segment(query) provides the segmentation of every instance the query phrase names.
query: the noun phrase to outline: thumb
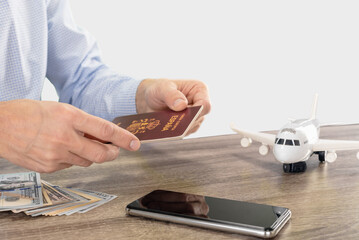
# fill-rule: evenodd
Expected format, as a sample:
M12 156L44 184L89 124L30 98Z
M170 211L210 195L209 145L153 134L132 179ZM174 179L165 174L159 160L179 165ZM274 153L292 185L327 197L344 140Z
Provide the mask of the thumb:
M175 111L180 111L186 109L188 104L188 101L186 97L182 92L177 89L177 85L173 82L168 81L166 84L162 85L163 88L161 89L163 94L163 99L162 99L169 108Z

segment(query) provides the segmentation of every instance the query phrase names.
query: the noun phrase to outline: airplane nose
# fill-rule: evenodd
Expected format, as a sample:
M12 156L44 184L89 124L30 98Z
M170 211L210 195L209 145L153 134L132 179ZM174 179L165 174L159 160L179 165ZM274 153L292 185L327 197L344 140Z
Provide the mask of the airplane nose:
M274 146L273 151L273 153L276 159L277 160L283 163L286 163L288 159L288 154L287 154L283 151L283 147L281 146Z
M301 149L297 148L295 148L292 146L279 145L275 145L273 148L273 153L276 159L281 162L284 163L294 163L300 161L306 160L306 152L301 151Z

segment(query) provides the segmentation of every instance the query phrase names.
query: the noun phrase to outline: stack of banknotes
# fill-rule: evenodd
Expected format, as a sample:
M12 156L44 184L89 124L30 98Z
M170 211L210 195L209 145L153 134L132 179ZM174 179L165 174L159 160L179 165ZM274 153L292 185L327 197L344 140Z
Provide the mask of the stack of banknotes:
M28 215L35 216L45 215L46 216L53 216L70 215L76 213L84 213L108 202L116 198L117 196L99 192L79 189L60 187L45 181L41 180L39 173L33 172L26 172L24 173L4 174L0 175L0 211L11 211L15 213L23 212Z

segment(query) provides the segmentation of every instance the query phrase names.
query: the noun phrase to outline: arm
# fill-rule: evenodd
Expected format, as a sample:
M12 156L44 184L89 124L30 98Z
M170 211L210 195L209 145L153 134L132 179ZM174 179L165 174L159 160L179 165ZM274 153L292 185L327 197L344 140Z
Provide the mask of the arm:
M76 26L72 18L70 10L67 1L61 0L52 0L48 7L49 41L48 68L47 75L49 79L55 86L60 97L60 101L69 103L82 109L91 114L110 120L114 119L117 115L125 115L153 111L157 111L166 108L170 108L176 111L180 111L184 109L189 105L203 105L204 107L201 115L188 134L195 132L200 126L204 119L204 115L208 114L210 110L210 104L209 97L206 85L200 81L186 80L148 79L141 81L135 80L129 77L120 76L110 70L107 66L102 63L97 45L93 38L87 33ZM177 102L175 106L175 100L184 100Z
M17 165L39 172L51 172L75 165L82 166L90 166L93 162L100 163L112 160L118 156L119 148L130 150L137 150L140 146L138 139L132 134L110 122L87 113L73 106L63 103L19 99L0 102L0 156ZM34 29L48 26L48 62L47 75L56 85L61 101L72 103L83 108L89 112L96 113L101 116L110 119L108 109L132 112L135 108L134 104L129 103L122 105L121 99L128 98L125 94L134 95L138 83L127 78L120 78L115 74L109 71L100 61L96 45L91 38L83 34L70 23L72 19L67 10L67 5L65 1L49 0L47 8L48 25L34 23ZM104 96L94 94L118 88L119 84L123 90L123 95L119 91L120 107L108 107L106 103L112 104L112 99L107 97L106 92ZM113 144L106 144L89 139L84 135L90 135L105 142L110 142ZM36 37L29 35L31 41L39 41ZM109 87L108 81L113 81L115 86ZM39 56L31 54L29 61ZM100 99L105 98L104 104L100 104ZM39 64L36 60L33 64Z
M76 26L72 17L68 1L62 0L50 0L47 8L48 20L48 56L47 77L54 85L59 96L60 101L71 104L89 113L108 120L112 120L119 115L136 114L135 95L140 81L125 76L121 76L111 70L102 62L99 49L93 37L83 30Z

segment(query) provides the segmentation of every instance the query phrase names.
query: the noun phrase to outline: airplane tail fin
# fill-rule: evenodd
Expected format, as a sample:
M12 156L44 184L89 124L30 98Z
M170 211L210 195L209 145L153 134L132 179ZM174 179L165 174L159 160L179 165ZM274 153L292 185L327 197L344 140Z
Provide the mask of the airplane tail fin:
M315 96L312 109L312 114L310 118L310 120L316 119L317 105L318 98L318 94L315 94Z

